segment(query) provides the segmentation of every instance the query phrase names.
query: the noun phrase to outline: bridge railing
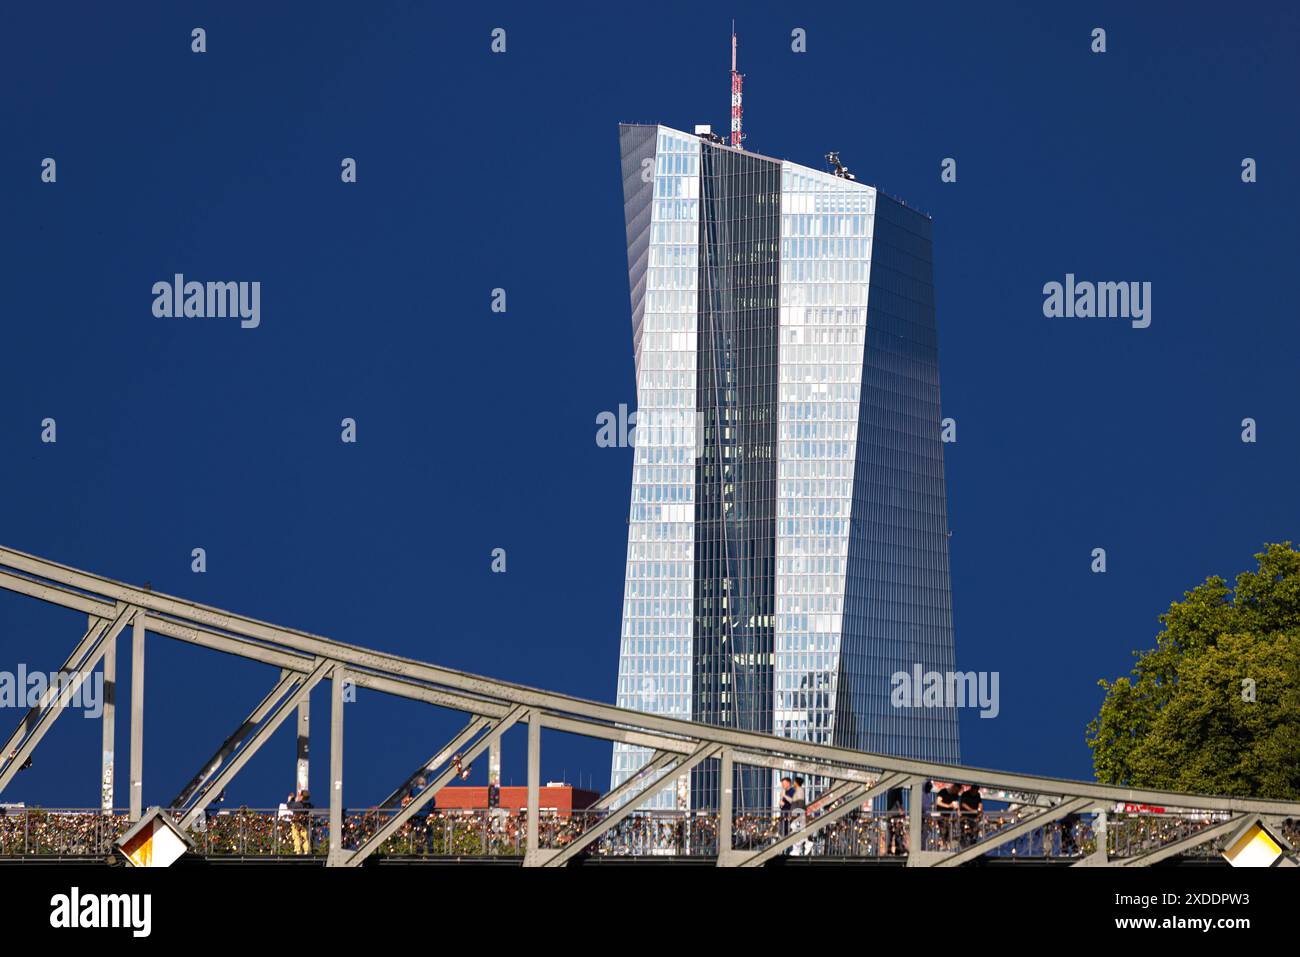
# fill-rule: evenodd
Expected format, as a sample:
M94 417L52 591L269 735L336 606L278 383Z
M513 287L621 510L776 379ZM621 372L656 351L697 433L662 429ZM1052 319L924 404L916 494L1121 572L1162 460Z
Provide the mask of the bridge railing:
M111 853L113 844L131 827L126 810L122 808L106 815L102 810L26 808L15 810L11 809L0 815L0 857L31 857L54 858L104 857Z
M189 832L199 853L215 858L228 857L248 858L299 855L326 857L329 838L329 813L327 808L295 813L277 809L243 809L211 815L196 822ZM435 811L414 816L382 844L378 852L387 856L461 858L523 857L525 834L520 817L499 810ZM343 847L353 850L366 842L395 812L391 809L362 809L345 813L343 821Z
M521 812L499 809L439 809L415 816L383 843L378 853L397 858L523 858L527 846L526 819ZM199 853L210 858L325 857L328 846L328 809L294 813L279 809L239 808L201 816L188 831ZM131 824L126 810L30 808L0 814L0 859L81 859L107 857ZM584 851L585 856L613 858L716 858L718 851L718 816L714 812L658 810L630 813ZM905 859L909 850L910 824L905 812L876 813L863 809L815 830L788 850L791 856L857 859ZM1110 813L1106 826L1108 855L1115 860L1138 857L1223 822L1223 815L1199 813ZM991 842L987 856L1003 859L1065 860L1087 856L1097 850L1097 815L1085 814L1047 823L1000 845ZM996 810L969 816L927 814L922 822L922 851L959 851L1021 821L1021 810ZM738 851L761 851L797 831L805 819L773 813L736 813L731 847ZM560 851L603 820L611 812L581 810L570 812L543 811L539 818L539 846ZM391 809L361 809L344 814L344 845L359 848L395 812ZM1226 836L1187 850L1190 856L1216 857L1222 849ZM1292 825L1284 838L1300 840L1300 825Z
M1108 854L1114 860L1140 856L1222 823L1228 819L1228 815L1202 812L1169 812L1157 814L1111 814L1107 824ZM1196 857L1215 857L1221 853L1231 835L1223 835L1187 849L1186 855Z
M762 851L806 827L809 836L789 849L789 855L846 858L906 858L910 839L909 820L906 812L875 812L860 810L815 830L816 818L774 813L738 813L734 816L732 850ZM654 811L632 814L598 841L589 852L597 856L717 856L717 815L709 812ZM1091 852L1096 845L1090 817L1049 823L987 853L1001 857L1076 858ZM927 814L922 823L923 851L957 851L1021 821L1020 811L988 811L970 815ZM604 819L606 812L580 811L554 826L555 840L542 822L543 847L560 848Z

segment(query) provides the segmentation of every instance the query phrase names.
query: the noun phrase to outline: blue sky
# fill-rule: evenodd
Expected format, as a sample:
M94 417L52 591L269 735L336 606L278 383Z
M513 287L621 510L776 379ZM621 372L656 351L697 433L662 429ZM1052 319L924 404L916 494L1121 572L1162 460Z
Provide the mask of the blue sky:
M0 12L0 213L6 263L0 293L0 542L75 566L350 642L608 702L614 694L632 452L595 445L596 414L635 400L617 141L619 121L727 125L730 19L737 18L750 148L814 166L833 148L859 176L933 214L943 410L958 421L958 443L946 447L958 666L1001 673L1001 716L962 715L962 756L970 765L1090 777L1083 727L1101 702L1095 679L1126 672L1132 650L1153 644L1159 612L1209 573L1236 574L1265 541L1300 538L1296 299L1297 12L1274 4L1035 4L821 5L802 12L781 4L477 5L469 11L409 2L290 11L256 4L10 5ZM167 800L274 682L272 670L154 637L149 648L145 802ZM348 712L348 804L378 800L459 726L460 717L363 692ZM67 714L3 799L86 807L97 802L99 725ZM0 593L0 668L56 668L81 633L78 616ZM261 281L261 326L153 317L151 285L179 271L191 279ZM1152 326L1043 317L1042 285L1070 272L1082 279L1152 282ZM239 775L230 799L254 806L278 802L292 782L292 734L287 728ZM605 783L609 746L548 735L543 776ZM522 784L522 731L507 737L505 780ZM340 183L341 158L357 158L358 183ZM357 444L339 442L342 417L357 419ZM319 740L313 776L322 790L328 750ZM506 28L507 54L489 53L489 32ZM40 183L42 158L57 159L58 183ZM1090 573L1092 548L1107 549L1108 573ZM207 29L208 53L189 52L194 26ZM958 182L940 183L942 158L958 160ZM1090 30L1107 29L1107 53L1090 53ZM207 574L189 571L193 547L207 549ZM1242 158L1258 160L1258 183L1241 183ZM494 547L507 548L507 574L488 569ZM44 417L57 419L58 443L40 443ZM1258 443L1239 440L1245 416L1258 420ZM507 289L508 312L489 311L494 287ZM808 53L790 52L793 28L807 30Z

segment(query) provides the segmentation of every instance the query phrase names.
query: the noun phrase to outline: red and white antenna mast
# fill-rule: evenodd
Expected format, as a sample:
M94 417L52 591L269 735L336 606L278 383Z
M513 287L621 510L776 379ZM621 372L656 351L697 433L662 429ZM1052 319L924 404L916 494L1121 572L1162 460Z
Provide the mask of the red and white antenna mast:
M740 148L744 137L742 131L742 87L743 77L737 70L737 41L733 22L731 45L731 124L730 143L732 147Z

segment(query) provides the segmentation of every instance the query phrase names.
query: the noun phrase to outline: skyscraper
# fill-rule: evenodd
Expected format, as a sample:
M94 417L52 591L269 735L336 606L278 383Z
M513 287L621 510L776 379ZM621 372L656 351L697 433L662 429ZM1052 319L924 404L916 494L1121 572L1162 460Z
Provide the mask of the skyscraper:
M891 676L898 671L954 671L946 511L929 217L836 169L827 173L730 146L703 129L694 135L656 125L623 125L620 134L638 404L617 699L620 706L720 725L886 753L957 762L957 718L952 708L892 708ZM698 767L675 795L667 787L648 806L717 806L717 761ZM772 772L741 768L735 796L737 809L772 806ZM611 779L616 786L649 759L645 749L616 745Z

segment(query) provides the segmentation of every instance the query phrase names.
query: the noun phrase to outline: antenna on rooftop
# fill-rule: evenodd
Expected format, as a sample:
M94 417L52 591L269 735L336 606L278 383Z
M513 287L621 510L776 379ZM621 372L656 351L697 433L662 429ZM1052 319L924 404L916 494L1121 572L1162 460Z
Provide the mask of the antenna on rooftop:
M852 181L856 181L856 176L850 172L848 168L842 164L837 151L830 151L825 155L825 159L833 168L833 175L837 177Z
M731 121L730 146L741 149L744 136L742 129L742 94L743 76L737 70L737 40L733 21L732 27L731 48Z

